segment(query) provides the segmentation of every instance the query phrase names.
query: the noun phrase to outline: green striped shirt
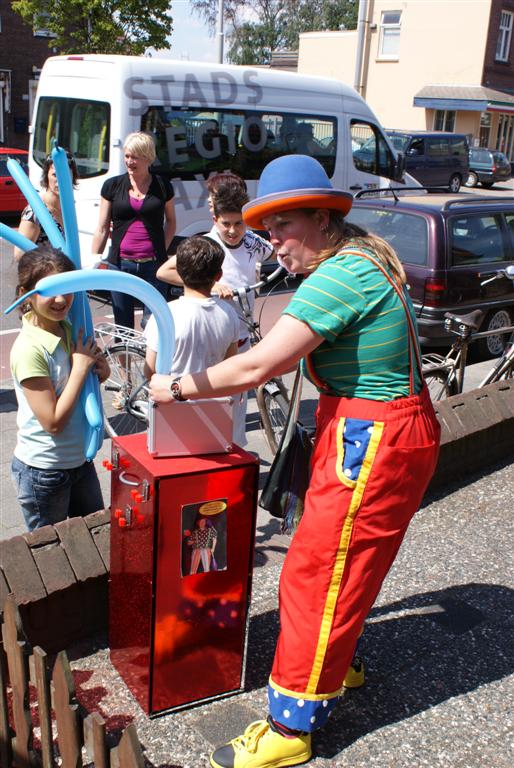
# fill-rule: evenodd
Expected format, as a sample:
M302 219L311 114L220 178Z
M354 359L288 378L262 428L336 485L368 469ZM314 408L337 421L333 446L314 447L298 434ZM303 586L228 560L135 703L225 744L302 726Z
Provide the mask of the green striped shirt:
M326 260L302 283L284 312L307 324L312 330L324 338L323 342L310 356L315 374L336 394L343 396L385 401L409 395L409 331L404 308L394 288L380 270L368 259L343 249L340 253ZM415 392L421 391L421 381L413 354L415 370ZM404 293L415 328L417 321L406 289ZM304 375L309 375L304 362Z

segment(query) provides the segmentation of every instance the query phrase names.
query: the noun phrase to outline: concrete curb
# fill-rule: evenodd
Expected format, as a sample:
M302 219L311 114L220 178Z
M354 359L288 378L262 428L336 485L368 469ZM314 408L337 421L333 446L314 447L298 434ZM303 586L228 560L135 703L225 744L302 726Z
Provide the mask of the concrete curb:
M514 456L514 380L506 380L451 397L434 405L436 413L442 428L440 453L437 468L429 487L429 492L453 480L459 480L510 455Z
M0 542L0 608L9 592L13 593L19 606L26 635L32 645L41 645L47 652L54 653L108 625L108 586L110 534L110 510L104 510L82 518L75 518ZM436 412L442 428L441 449L437 468L428 490L432 491L510 455L514 456L514 381L505 381L452 397L436 404Z

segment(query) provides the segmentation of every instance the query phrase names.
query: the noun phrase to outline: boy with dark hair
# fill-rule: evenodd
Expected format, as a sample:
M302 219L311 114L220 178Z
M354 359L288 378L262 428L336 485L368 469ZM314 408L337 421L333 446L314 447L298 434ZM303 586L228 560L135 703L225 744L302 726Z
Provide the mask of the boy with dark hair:
M220 245L224 252L223 272L212 287L212 292L225 299L233 299L235 289L253 284L259 280L260 264L273 254L273 247L269 242L246 227L242 217L242 208L249 200L244 181L233 173L218 174L208 180L209 204L212 208L214 225L206 237ZM247 444L245 430L247 393L242 393L241 397L237 398L234 408L234 441L241 446ZM172 256L157 272L158 279L178 286L182 283L177 269L176 259ZM238 351L243 352L250 348L250 342L247 325L243 318L243 314L238 302L234 306L240 317ZM255 298L254 293L250 292L248 298L252 312Z
M170 375L177 377L202 370L236 353L239 334L239 319L231 304L211 294L213 286L221 276L224 257L223 249L207 237L195 236L182 241L178 247L176 257L176 268L184 287L184 295L168 304L175 326L175 348ZM145 374L149 378L155 371L158 335L156 321L152 315L144 331L147 344Z

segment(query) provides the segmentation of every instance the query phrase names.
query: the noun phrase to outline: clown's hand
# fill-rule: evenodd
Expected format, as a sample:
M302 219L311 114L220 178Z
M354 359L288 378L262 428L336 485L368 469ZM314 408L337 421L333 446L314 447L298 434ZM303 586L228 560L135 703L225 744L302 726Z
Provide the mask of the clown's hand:
M150 380L149 387L149 393L151 398L157 403L166 403L173 402L174 399L170 390L170 385L172 381L170 376L159 374L153 374Z

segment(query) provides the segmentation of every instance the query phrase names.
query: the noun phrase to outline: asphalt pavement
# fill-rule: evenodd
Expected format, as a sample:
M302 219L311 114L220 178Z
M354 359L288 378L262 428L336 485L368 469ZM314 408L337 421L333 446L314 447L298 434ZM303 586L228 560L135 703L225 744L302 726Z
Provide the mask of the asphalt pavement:
M326 728L314 737L314 768L512 768L514 751L512 703L514 699L512 513L514 494L514 455L508 460L426 498L410 527L398 557L369 616L360 651L366 662L366 684L361 690L347 691ZM260 509L258 517L245 693L150 720L142 711L110 663L107 636L98 636L69 649L79 701L102 715L112 733L134 721L149 768L202 768L208 765L207 754L213 746L242 732L248 723L263 716L266 710L266 688L278 627L277 590L281 567L290 539L280 534L278 522ZM25 530L8 474L15 441L16 406L12 384L4 368L0 376L0 539L7 539ZM271 459L258 424L255 399L250 397L247 427L250 449L260 455L262 481ZM100 465L111 447L107 439L96 462L107 502L109 497L109 475ZM302 406L305 419L311 419L315 403L314 391L308 385L304 390ZM485 363L472 367L468 388L482 375ZM12 340L9 333L0 336L4 349ZM10 303L2 283L1 306Z

